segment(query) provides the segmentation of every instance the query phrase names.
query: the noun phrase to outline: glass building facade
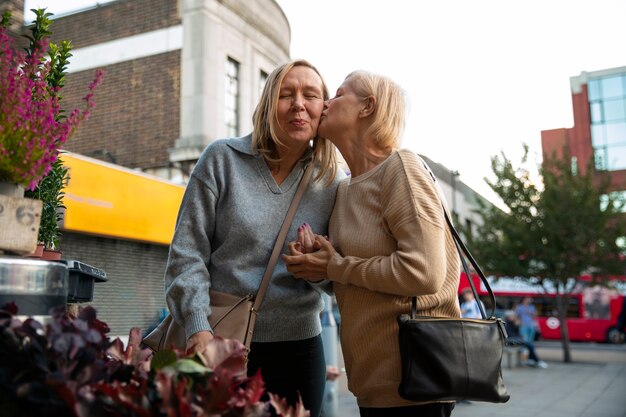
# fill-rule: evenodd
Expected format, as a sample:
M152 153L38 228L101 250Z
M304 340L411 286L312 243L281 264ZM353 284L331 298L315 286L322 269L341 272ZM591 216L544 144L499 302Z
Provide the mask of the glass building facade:
M590 77L587 84L591 123L591 136L596 169L606 171L626 170L626 72L619 74L615 74L598 77Z
M626 66L581 72L581 74L570 78L574 119L574 126L570 128L560 128L541 131L542 149L545 156L555 155L565 157L565 151L571 160L573 172L586 173L589 162L593 162L597 180L608 178L610 182L608 191L610 195L603 196L601 204L604 209L610 200L619 199L626 199ZM626 213L626 205L620 209Z

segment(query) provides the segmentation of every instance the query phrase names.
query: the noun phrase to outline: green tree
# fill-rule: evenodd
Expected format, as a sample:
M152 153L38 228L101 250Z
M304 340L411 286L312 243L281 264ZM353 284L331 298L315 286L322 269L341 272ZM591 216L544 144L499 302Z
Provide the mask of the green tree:
M496 177L495 181L484 179L505 205L505 209L480 203L478 213L482 220L482 224L473 235L471 245L486 272L496 276L520 277L545 288L550 287L556 291L557 309L561 325L561 335L564 362L572 362L567 325L567 301L571 292L576 288L581 275L590 274L598 283L606 283L610 275L624 275L624 262L626 226L626 217L621 212L625 202L619 195L609 192L610 178L595 171L592 160L583 176L577 167L572 167L567 149L563 158L549 157L538 167L540 176L539 181L534 181L530 171L523 167L528 165L528 147L524 145L524 154L520 166L516 168L504 153L491 157L491 168Z

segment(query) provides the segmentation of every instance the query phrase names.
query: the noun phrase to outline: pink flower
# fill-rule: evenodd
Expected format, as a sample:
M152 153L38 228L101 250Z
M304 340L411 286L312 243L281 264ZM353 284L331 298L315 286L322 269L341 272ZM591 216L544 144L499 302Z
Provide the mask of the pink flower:
M58 156L59 150L81 123L88 119L91 110L95 105L93 98L94 91L102 81L103 70L96 71L95 77L88 87L88 92L84 98L85 104L84 109L73 109L66 118L61 117L61 108L58 95L60 88L48 85L48 76L51 70L50 62L44 59L49 44L46 38L33 48L33 53L28 55L15 48L14 41L6 32L6 28L0 28L0 181L13 182L34 189L43 176L47 175Z

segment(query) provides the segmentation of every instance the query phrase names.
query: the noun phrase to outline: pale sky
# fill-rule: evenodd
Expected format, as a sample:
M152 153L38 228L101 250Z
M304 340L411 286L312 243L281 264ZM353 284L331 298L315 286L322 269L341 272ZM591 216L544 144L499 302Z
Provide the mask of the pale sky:
M277 0L290 22L292 31L291 56L305 58L318 66L332 91L342 82L346 74L355 69L365 69L390 76L406 89L412 101L403 146L421 153L453 170L458 170L462 181L490 199L493 194L483 180L485 176L492 178L489 157L503 151L516 162L522 155L522 143L527 143L539 162L541 157L541 130L573 126L573 119L569 78L582 72L626 66L626 0L345 0L320 0L304 3L300 0Z
M348 73L356 69L364 69L390 76L405 88L410 98L411 108L403 145L459 172L461 181L493 201L493 195L483 180L485 176L492 178L489 157L502 152L517 162L522 153L522 143L527 143L536 161L540 161L541 147L540 130L573 126L569 78L583 72L626 66L626 0L315 0L275 0L283 9L291 25L291 57L308 59L319 68L333 94ZM47 6L49 11L61 13L72 4L96 4L90 0L26 0L27 7Z

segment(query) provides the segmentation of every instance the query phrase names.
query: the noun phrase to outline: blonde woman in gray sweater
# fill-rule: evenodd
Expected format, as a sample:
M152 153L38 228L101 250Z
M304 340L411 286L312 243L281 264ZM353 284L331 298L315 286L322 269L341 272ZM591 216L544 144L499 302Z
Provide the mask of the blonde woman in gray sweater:
M315 281L325 278L332 281L342 319L341 344L346 365L349 388L356 397L362 417L381 416L450 417L454 402L418 404L402 398L398 393L401 375L397 315L410 311L410 296L418 296L418 315L460 317L457 289L459 282L459 258L450 232L446 226L441 202L431 177L415 153L398 148L405 121L406 106L403 90L389 78L363 71L357 71L348 75L334 97L326 102L318 134L329 139L339 148L351 171L351 178L341 181L329 227L330 242L320 235L311 236L311 228L306 227L299 240L290 244L291 256L283 256L288 270L298 277ZM306 253L311 240L316 251Z
M324 101L328 96L327 89L318 71L309 62L298 60L279 66L268 78L253 118L254 130L250 136L215 141L206 148L194 169L187 187L180 209L165 276L166 299L173 318L185 329L188 350L201 351L214 336L207 317L210 312L209 288L240 296L256 292L286 212L308 163L318 165L312 179L302 198L288 236L296 236L298 225L305 221L320 230L326 230L339 179L334 145L316 135ZM276 267L257 319L249 359L248 371L250 375L260 369L268 391L280 395L294 404L299 393L312 416L319 416L325 380L325 366L319 317L323 304L319 290L315 285L294 278L281 261Z

